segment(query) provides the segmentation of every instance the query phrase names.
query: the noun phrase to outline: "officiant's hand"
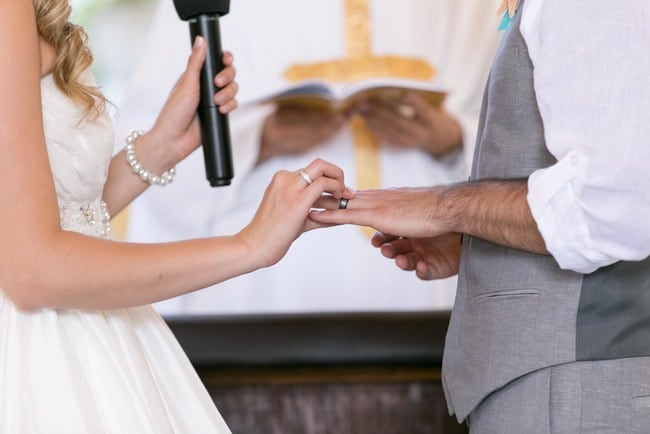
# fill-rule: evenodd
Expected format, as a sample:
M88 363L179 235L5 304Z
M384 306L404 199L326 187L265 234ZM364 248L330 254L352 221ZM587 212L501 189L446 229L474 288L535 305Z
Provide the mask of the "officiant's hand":
M317 108L306 108L278 107L264 122L261 141L261 147L258 162L262 162L277 155L294 155L301 154L324 142L337 132L345 124L346 116L330 111Z
M418 94L414 92L407 92L399 104L395 105L379 101L369 100L357 107L357 111L364 117L369 127L379 139L403 148L419 148L429 153L435 157L443 157L462 148L462 134L460 126L456 120L442 107L434 107Z

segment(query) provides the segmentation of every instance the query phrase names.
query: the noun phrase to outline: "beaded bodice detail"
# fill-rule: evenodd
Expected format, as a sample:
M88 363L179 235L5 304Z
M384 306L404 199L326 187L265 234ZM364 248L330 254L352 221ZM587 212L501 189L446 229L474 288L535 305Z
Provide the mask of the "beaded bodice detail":
M110 234L110 219L102 195L112 154L114 139L113 125L109 115L105 112L95 119L84 119L82 109L68 98L56 85L52 76L48 75L41 80L41 86L44 127L47 149L56 190L62 229L99 237L108 238ZM86 82L93 83L93 76L89 72L83 77Z

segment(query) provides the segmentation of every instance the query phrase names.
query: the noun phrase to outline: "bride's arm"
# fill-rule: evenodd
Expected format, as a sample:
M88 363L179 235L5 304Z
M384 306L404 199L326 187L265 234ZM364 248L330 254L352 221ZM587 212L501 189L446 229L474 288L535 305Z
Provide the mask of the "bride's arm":
M305 169L315 181L309 186L294 172L279 172L274 177L253 220L240 232L231 236L207 238L162 244L139 244L115 242L61 230L58 226L58 213L54 210L42 210L33 205L33 215L20 221L0 235L0 250L3 260L0 266L0 287L18 306L27 309L47 307L65 307L92 309L120 308L156 302L218 283L233 277L275 264L283 257L290 245L302 232L315 226L307 216L312 205L324 191L332 192L336 197L352 195L345 191L341 169L318 159ZM3 204L2 221L6 221L6 208Z
M308 187L302 178L291 172L280 172L271 183L256 215L250 224L234 236L196 240L160 245L134 245L93 238L61 229L56 195L44 140L40 91L41 65L38 36L32 2L28 0L0 0L0 144L0 223L0 289L21 308L62 307L97 309L133 306L157 301L194 290L275 263L285 254L291 242L304 230L315 224L306 218L312 203L325 191L352 196L344 192L343 176L339 168L318 160L305 168L315 181Z
M160 175L174 166L197 148L200 144L200 129L195 114L199 99L199 77L206 53L205 44L195 44L185 70L176 84L152 129L136 139L134 145L138 161L153 175ZM112 159L103 197L111 216L116 215L150 185L133 173L125 158L125 150L121 149ZM234 80L235 74L232 55L227 51L223 57L225 68L215 78L218 87L222 88L215 96L215 101L219 106L220 112L225 114L236 108L237 103L234 98L237 91L237 84Z

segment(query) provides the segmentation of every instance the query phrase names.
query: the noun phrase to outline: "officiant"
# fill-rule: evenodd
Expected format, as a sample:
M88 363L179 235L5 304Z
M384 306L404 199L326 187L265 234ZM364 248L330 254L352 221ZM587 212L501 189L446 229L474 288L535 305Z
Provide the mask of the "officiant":
M409 185L433 185L466 179L474 144L481 97L491 61L499 39L497 9L499 0L403 0L397 3L386 0L279 0L272 2L233 0L230 13L220 19L223 47L235 53L241 108L229 116L236 174L230 187L210 188L204 178L202 156L198 153L179 165L175 182L165 188L151 189L129 207L127 237L132 241L161 241L233 233L250 219L273 172L290 167L300 167L319 157L334 162L345 171L348 186L359 189ZM456 278L426 283L384 263L385 259L371 250L369 230L345 226L309 233L299 239L284 260L273 267L236 278L213 288L157 304L162 314L398 310L450 309L455 294ZM122 106L130 109L119 114L118 129L123 132L150 126L166 97L165 93L183 68L190 46L187 25L179 20L171 1L161 1L152 21L150 33ZM368 100L345 112L303 108L286 108L248 103L306 80L323 80L335 86L384 77L437 84L448 92L442 105L434 107L413 92L405 92L398 104L390 105Z

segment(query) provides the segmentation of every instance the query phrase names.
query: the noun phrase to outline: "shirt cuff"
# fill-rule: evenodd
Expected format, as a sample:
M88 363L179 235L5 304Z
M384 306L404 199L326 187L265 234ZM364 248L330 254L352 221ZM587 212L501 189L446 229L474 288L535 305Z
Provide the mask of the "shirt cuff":
M535 171L529 178L527 199L532 215L545 242L547 249L557 262L560 268L574 271L585 274L592 272L601 267L617 261L613 258L605 255L593 248L589 227L584 217L584 211L580 205L580 200L574 189L576 188L571 182L585 171L586 159L579 151L572 150L553 166Z

